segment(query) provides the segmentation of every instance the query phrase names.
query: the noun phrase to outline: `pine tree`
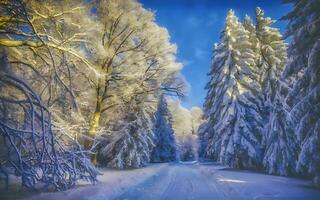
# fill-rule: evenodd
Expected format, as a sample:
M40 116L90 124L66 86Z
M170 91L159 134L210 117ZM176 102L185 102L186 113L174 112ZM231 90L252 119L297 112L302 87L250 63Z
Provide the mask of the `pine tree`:
M211 79L207 86L208 92L205 104L205 112L209 117L207 125L209 130L208 137L208 144L206 150L206 158L212 158L232 167L256 167L260 165L262 158L260 142L261 142L262 119L259 108L261 103L257 97L260 93L260 86L258 82L258 73L255 67L255 58L256 56L251 48L252 45L249 40L249 33L238 20L231 9L227 16L225 29L222 33L221 42L216 45L214 52L214 60L210 74Z
M260 71L260 82L262 85L262 92L264 96L264 103L267 108L267 112L271 110L271 107L275 98L278 87L279 86L278 81L284 68L287 59L286 50L286 45L282 38L282 36L278 29L271 27L275 21L268 17L264 18L264 12L258 7L256 10L256 35L258 40L259 56L259 60L257 64Z
M176 144L175 140L174 133L171 123L171 115L168 109L168 106L165 97L162 95L159 100L157 108L157 112L155 114L155 119L153 131L154 133L154 142L155 146L152 152L151 157L151 161L154 162L165 162L174 161L176 158Z
M206 154L206 149L208 145L208 137L207 122L205 121L200 125L197 133L198 135L199 144L198 155L200 159L203 159L207 157Z
M292 41L288 50L288 54L291 62L287 66L284 72L284 77L288 80L294 80L293 87L288 93L287 102L291 109L290 112L291 119L295 127L294 128L301 150L298 157L297 167L297 171L304 175L312 175L316 184L320 184L320 58L319 54L320 50L320 5L318 0L305 0L301 1L295 0L286 0L287 3L294 3L294 10L282 18L289 21L287 36L292 36Z
M250 48L253 52L255 56L254 55L255 64L259 63L260 54L259 50L260 52L259 46L260 48L260 43L257 36L257 30L256 25L255 25L250 17L251 16L245 15L245 17L243 23L244 28L248 31L249 34L247 35L249 36ZM257 69L255 70L260 70L258 69Z
M264 121L263 144L265 148L265 153L263 161L263 165L268 173L275 174L286 175L293 174L295 170L295 161L297 153L296 142L293 134L292 124L287 116L287 106L285 103L283 91L286 89L286 83L280 80L281 74L283 71L285 63L287 59L286 52L286 45L282 38L282 36L278 29L271 27L275 21L268 17L264 17L264 12L258 7L256 10L256 25L254 29L252 21L246 17L244 24L246 29L255 34L252 38L257 57L256 63L260 74L261 94L263 98L263 113Z
M154 146L153 141L153 137L152 124L150 115L144 107L136 106L132 103L131 107L127 108L128 114L122 122L119 122L109 139L110 142L105 145L100 151L100 159L103 160L102 164L105 164L109 167L122 169L127 168L137 168L145 166L150 162L150 155L152 150Z
M267 126L266 124L264 135L266 142L265 152L263 162L264 167L267 173L272 174L284 175L286 176L290 175L295 174L295 170L298 150L299 150L294 131L293 125L290 119L289 110L288 106L285 102L285 98L287 91L286 87L280 87L276 93L275 101L274 99L272 109Z

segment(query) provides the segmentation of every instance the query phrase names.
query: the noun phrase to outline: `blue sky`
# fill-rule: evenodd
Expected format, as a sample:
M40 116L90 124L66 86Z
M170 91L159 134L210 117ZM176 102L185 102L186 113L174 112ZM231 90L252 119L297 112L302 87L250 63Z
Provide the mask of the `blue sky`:
M212 49L214 43L219 41L220 32L223 28L226 15L229 9L233 9L241 20L247 14L254 18L255 8L258 6L265 10L265 15L277 20L279 19L290 10L290 5L283 5L280 0L225 0L221 1L215 0L138 0L143 4L145 8L150 9L156 13L156 20L159 25L167 28L170 34L172 43L176 43L178 47L177 59L185 65L182 72L186 79L190 85L190 90L187 99L181 104L190 109L193 106L202 107L206 92L204 88L209 79L207 75L211 65ZM274 26L280 28L281 32L285 32L286 21L277 21Z

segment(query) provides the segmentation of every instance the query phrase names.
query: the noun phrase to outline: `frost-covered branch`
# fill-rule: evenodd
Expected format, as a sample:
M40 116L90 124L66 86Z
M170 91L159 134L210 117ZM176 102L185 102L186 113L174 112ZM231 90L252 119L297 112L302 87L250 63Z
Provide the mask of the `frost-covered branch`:
M47 188L52 187L59 190L64 190L74 186L77 180L82 179L95 183L99 172L95 169L82 151L80 146L74 140L67 138L63 134L63 141L69 143L70 147L63 144L57 138L58 133L53 133L50 113L32 89L22 80L5 72L0 72L0 88L1 92L0 99L0 110L2 111L0 115L0 142L3 144L0 158L1 168L1 172L7 175L12 174L21 178L21 185L28 188ZM9 98L13 98L12 102Z

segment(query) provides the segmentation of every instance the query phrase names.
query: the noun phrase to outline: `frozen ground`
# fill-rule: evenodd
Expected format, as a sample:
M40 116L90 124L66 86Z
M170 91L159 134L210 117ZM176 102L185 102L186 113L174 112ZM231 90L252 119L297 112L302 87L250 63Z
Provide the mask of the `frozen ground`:
M298 179L267 175L245 171L241 171L231 170L212 163L201 163L203 164L189 162L187 163L153 164L145 168L133 170L104 170L104 175L100 177L100 183L93 186L87 186L83 184L77 188L69 190L65 192L34 194L30 197L23 199L34 200L38 200L42 199L51 200L107 200L111 199L122 200L149 200L168 199L178 200L193 199L197 200L216 199L253 199L257 200L270 199L307 200L320 199L320 190L316 190L310 187L310 182ZM6 199L0 195L1 200Z
M122 199L133 200L137 199L146 200L155 200L159 199L170 200L186 200L227 199L234 199L238 200L243 199L252 199L257 200L272 199L305 200L310 200L314 199L320 200L320 190L311 189L310 182L297 179L281 177L243 171L230 170L226 168L208 163L206 164L190 164L182 163L174 165L163 171L157 176L150 179L135 187L130 189L120 196L115 199L119 200Z

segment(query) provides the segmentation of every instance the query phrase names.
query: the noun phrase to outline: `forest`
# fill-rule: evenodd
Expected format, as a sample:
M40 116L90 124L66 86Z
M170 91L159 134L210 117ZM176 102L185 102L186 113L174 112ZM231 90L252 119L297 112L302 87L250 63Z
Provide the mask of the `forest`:
M311 180L316 188L320 185L320 0L284 0L283 3L292 5L291 12L283 14L282 20L287 22L286 31L282 32L273 26L276 21L265 15L263 8L257 7L253 18L247 15L241 21L231 8L227 14L219 41L213 45L212 65L208 67L208 80L203 107L185 108L180 102L187 98L190 85L182 73L184 65L177 57L177 45L173 43L166 28L158 24L155 18L156 13L134 0L85 0L81 1L61 0L0 0L0 192L8 189L17 182L24 188L43 191L63 191L76 187L82 181L98 184L104 168L121 170L147 168L151 163L200 162L214 162L232 169L244 169L268 174L300 178Z
M248 15L241 24L231 9L227 15L225 27L221 34L221 39L219 43L215 44L212 68L209 74L211 79L207 86L207 94L204 105L204 114L208 121L202 125L199 131L199 135L201 144L200 151L201 156L215 160L235 168L249 168L262 170L267 173L287 176L295 175L313 178L315 184L320 184L320 111L320 70L319 66L320 60L320 14L318 1L287 1L294 3L295 8L281 19L288 20L287 31L284 36L276 28L272 27L273 20L265 16L262 8L256 8L255 24ZM288 45L283 39L291 36L291 41Z

